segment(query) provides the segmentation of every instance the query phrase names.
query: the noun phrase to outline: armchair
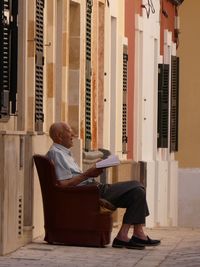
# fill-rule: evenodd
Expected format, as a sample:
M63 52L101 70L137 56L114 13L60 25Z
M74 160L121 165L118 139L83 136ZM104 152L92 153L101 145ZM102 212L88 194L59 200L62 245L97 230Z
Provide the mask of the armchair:
M64 188L60 188L57 182L54 164L45 156L36 154L33 156L39 178L41 188L43 203L44 217L45 241L52 244L57 243L69 245L88 246L95 246L102 247L110 242L110 238L112 229L112 214L109 212L101 212L99 198L99 194L98 187L94 185L84 186L77 186Z

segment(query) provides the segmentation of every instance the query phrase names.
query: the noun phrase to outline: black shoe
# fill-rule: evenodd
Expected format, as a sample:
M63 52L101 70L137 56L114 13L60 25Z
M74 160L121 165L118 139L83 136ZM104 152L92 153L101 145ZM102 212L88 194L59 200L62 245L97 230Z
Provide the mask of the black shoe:
M145 248L145 246L144 245L135 243L131 238L129 241L123 241L116 238L113 240L112 247L117 248L124 248L133 249L137 249L141 250Z
M161 242L160 240L156 240L150 239L147 235L147 240L144 240L139 238L135 236L132 236L131 240L137 244L141 244L147 246L156 246L160 244Z

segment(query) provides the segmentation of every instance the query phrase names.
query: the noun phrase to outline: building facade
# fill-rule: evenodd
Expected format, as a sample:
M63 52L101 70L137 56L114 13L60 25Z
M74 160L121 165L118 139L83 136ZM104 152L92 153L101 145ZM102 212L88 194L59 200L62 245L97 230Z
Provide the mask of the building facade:
M178 9L181 3L176 1L147 1L126 1L126 36L128 36L129 66L129 80L128 92L129 96L128 137L128 156L140 163L145 174L145 181L147 189L147 197L150 208L151 216L146 220L149 226L165 226L169 225L173 226L177 225L177 213L178 209L177 202L178 192L177 188L178 178L178 162L174 159L174 154L178 149L178 118L179 60L176 55L177 39L177 30Z
M107 175L107 182L113 182L136 178L145 183L151 215L147 221L147 226L160 226L177 225L177 181L178 165L173 153L177 150L176 128L177 118L172 118L172 109L178 109L171 106L176 100L178 73L178 62L176 51L175 19L179 5L176 1L149 1L111 0L2 0L0 6L0 11L2 15L0 27L1 40L0 49L0 169L0 254L5 254L30 241L43 233L43 223L42 202L38 178L32 157L36 153L46 154L51 144L48 134L49 127L53 121L68 121L77 135L73 151L76 159L84 169L105 153L117 154L122 162L121 166L111 169ZM120 221L122 214L121 211L114 215L116 223Z

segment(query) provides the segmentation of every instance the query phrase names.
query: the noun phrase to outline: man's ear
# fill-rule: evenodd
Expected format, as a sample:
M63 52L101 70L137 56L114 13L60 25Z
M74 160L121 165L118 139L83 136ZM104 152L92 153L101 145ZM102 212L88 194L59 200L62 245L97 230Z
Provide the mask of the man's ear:
M60 144L62 142L63 138L63 136L61 132L59 134L58 132L57 138Z
M61 143L63 138L62 139L62 134L63 133L60 132L56 133L55 140L56 143L60 144Z

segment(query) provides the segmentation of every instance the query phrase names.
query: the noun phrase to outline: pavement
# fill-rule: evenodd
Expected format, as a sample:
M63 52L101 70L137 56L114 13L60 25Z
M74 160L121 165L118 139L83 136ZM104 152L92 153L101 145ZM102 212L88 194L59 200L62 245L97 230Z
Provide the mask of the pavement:
M50 245L45 243L42 237L27 245L5 256L0 256L0 267L22 267L26 266L33 267L39 266L52 267L114 267L130 267L134 266L141 267L152 267L156 266L165 267L175 267L173 266L191 267L195 266L200 267L200 228L156 228L144 230L151 238L161 239L161 245L154 247L147 247L143 250L140 250L112 248L111 244L110 244L104 248L94 248L82 247L66 246ZM113 229L112 236L112 241L116 234L117 229Z

